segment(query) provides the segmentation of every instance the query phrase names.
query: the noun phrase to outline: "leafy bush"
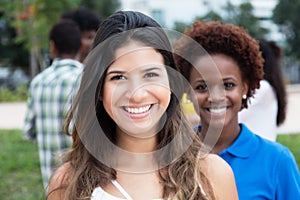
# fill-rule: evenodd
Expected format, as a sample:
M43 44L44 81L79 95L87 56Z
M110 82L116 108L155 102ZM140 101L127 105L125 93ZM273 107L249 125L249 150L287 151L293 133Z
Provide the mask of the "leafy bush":
M2 87L0 87L0 102L13 102L26 101L28 97L28 86L24 84L21 85L20 85L14 90L9 89Z

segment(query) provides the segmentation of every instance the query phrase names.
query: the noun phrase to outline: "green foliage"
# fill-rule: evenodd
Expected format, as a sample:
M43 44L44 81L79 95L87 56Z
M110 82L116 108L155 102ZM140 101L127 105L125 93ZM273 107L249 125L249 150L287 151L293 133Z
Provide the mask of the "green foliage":
M37 48L37 50L46 49L48 48L48 44L49 42L48 37L51 26L59 19L61 14L64 10L69 9L75 7L79 4L79 0L65 0L55 1L55 3L51 0L28 0L26 1L19 1L19 5L17 5L13 8L19 13L24 13L22 14L26 16L24 20L18 20L14 23L13 23L16 28L20 28L23 33L19 35L16 39L17 42L25 42L28 48Z
M7 6L5 6L4 2L0 0L0 36L1 39L0 44L0 54L1 56L0 61L2 65L6 66L6 67L11 65L20 67L24 67L28 66L28 51L24 48L22 44L17 44L13 41L15 41L16 33L15 29L12 26L12 21L9 16L5 14L6 12L6 8L10 8Z
M300 1L296 0L279 0L273 12L273 18L274 22L280 26L281 31L285 34L287 41L287 46L285 51L287 55L290 55L294 57L299 59L300 57L300 48L299 50L300 42L300 11L299 13L300 7Z
M211 10L212 11L210 11L205 15L201 17L196 17L196 19L199 19L201 21L205 20L206 21L222 21L222 17L218 14L215 12Z
M228 17L224 19L225 22L235 24L235 25L243 27L248 30L249 34L254 37L264 37L269 31L269 30L260 26L260 19L255 16L254 15L254 8L250 2L246 2L239 5L239 6L235 8L235 7L229 4L225 7L225 11L226 9L228 14L229 13Z
M45 67L43 52L47 51L49 47L49 32L52 26L60 17L62 12L69 9L77 7L80 5L91 9L99 13L104 18L111 14L120 7L120 0L61 0L57 1L49 0L0 0L0 23L6 25L6 28L4 32L0 26L0 56L7 58L8 62L13 65L20 66L28 70L28 65L31 69L32 75L35 75L39 70Z
M215 12L213 11L209 11L206 15L202 16L198 16L194 19L192 23L188 23L177 21L174 23L173 29L179 32L183 33L186 28L190 28L192 24L195 20L197 20L204 21L202 20L209 21L222 20L222 17Z
M256 37L263 37L270 32L269 31L268 29L264 28L260 25L260 19L256 17L253 12L254 10L252 4L248 1L245 2L240 4L239 6L235 6L229 2L226 5L223 9L223 10L225 14L221 15L212 10L205 14L206 15L198 16L194 19L197 20L204 21L222 21L226 23L230 23L243 27L248 31L251 36ZM185 27L189 27L194 21L190 23L191 24L176 21L173 28L181 33L183 31Z
M28 86L26 85L21 85L15 90L11 90L6 88L0 87L0 102L15 102L26 101L28 97Z
M38 149L36 144L31 142L25 141L22 139L22 135L20 130L0 130L0 158L1 162L0 169L0 200L33 200L44 199L44 190L42 185L42 181L40 171L40 167L38 155Z
M174 24L173 29L181 33L183 33L185 29L186 28L190 27L190 24L178 21L177 20Z
M282 135L278 135L277 138L277 142L278 142L286 146L290 149L294 156L298 165L299 170L300 168L300 137L300 133L298 134Z
M9 28L13 28L13 33L9 33L9 45L4 45L2 49L7 49L6 54L8 54L9 62L14 65L19 65L20 61L22 61L21 67L26 68L30 65L34 76L38 68L42 69L45 67L42 52L48 49L49 43L48 36L51 26L57 21L64 10L78 6L80 0L62 0L58 1L46 0L16 0L12 1L4 0L0 0L0 16L1 18ZM3 39L3 33L0 32L0 38ZM28 59L30 54L30 60ZM3 52L1 49L0 47L0 51Z

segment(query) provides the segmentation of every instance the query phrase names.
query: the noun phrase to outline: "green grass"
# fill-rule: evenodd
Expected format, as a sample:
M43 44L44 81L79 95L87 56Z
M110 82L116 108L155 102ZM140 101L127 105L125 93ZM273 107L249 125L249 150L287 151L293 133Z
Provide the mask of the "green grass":
M44 199L44 189L43 189L39 162L37 145L31 142L25 141L22 139L21 130L0 130L0 196L0 200L33 200Z
M282 135L278 135L277 138L277 142L278 142L286 146L290 149L294 156L298 165L299 170L300 168L300 133L298 134Z
M38 149L36 144L26 141L22 140L22 135L20 130L0 130L0 200L37 200L44 199L44 190L42 184L38 154ZM295 135L279 135L277 141L281 143L290 148L293 153L295 157L299 167L300 167L300 133Z

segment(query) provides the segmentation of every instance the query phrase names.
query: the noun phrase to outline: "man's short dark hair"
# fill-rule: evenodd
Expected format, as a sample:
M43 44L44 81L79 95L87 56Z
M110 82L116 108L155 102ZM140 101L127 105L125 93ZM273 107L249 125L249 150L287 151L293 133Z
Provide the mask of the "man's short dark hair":
M70 20L63 19L53 25L49 35L49 39L54 42L56 48L60 54L64 53L69 54L75 54L79 51L81 44L81 39L80 30L78 26L74 21Z

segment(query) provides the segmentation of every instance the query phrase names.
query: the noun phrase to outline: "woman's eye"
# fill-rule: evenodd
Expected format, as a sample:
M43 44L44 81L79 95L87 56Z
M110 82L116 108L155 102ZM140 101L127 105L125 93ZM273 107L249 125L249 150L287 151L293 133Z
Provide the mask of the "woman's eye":
M207 90L207 85L206 84L202 84L195 87L195 89L199 91L203 91Z
M117 75L113 76L109 79L112 80L124 80L127 78L125 76L121 75Z
M147 73L145 74L145 78L157 77L160 76L156 73L150 72L152 73Z
M233 83L227 82L229 83L224 83L224 88L227 89L228 89L232 88L236 85Z

